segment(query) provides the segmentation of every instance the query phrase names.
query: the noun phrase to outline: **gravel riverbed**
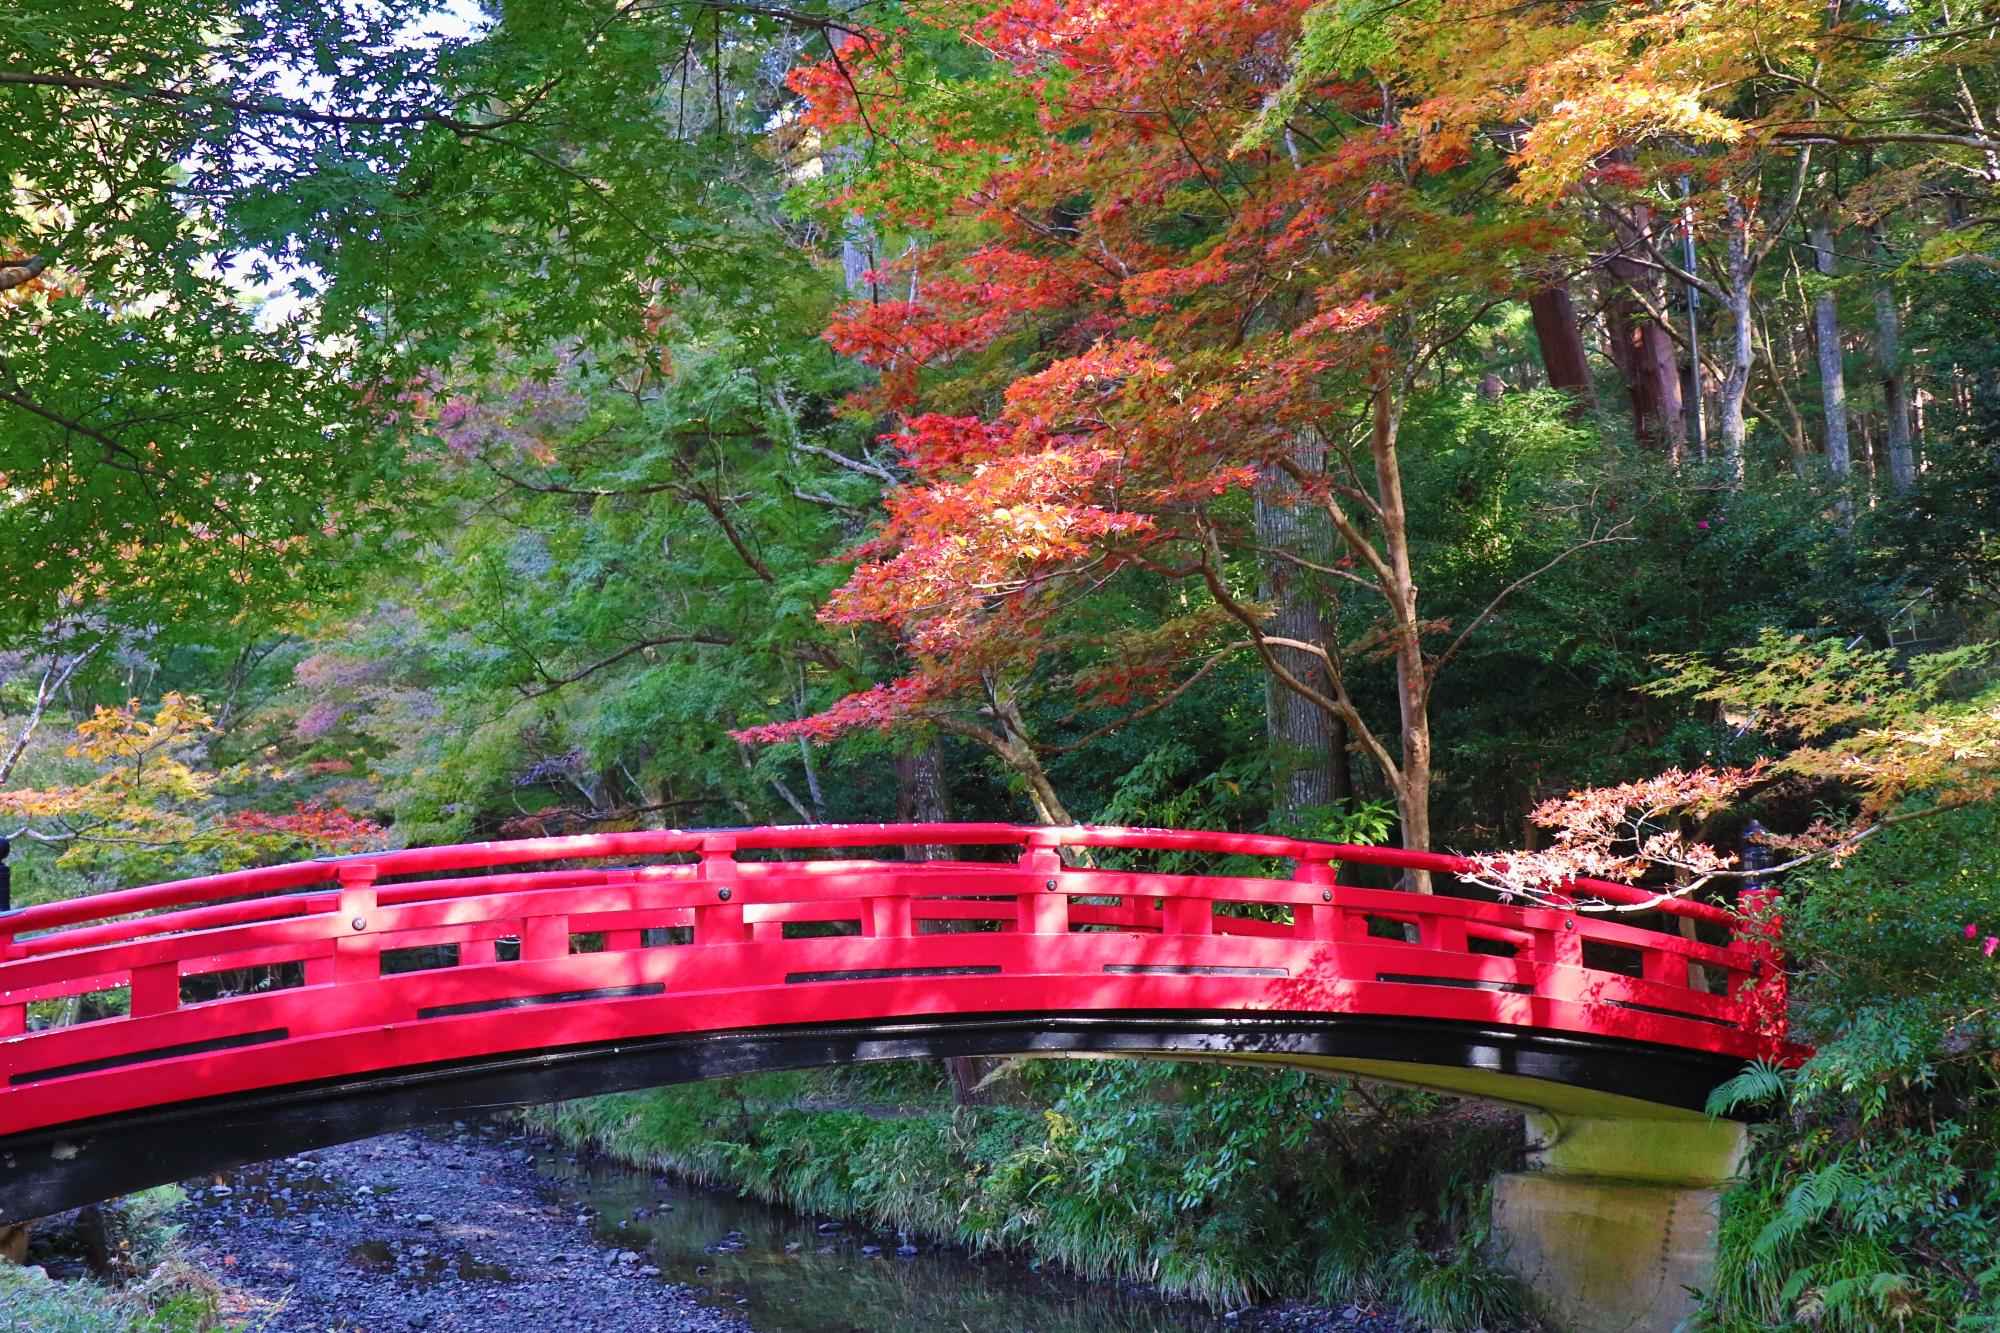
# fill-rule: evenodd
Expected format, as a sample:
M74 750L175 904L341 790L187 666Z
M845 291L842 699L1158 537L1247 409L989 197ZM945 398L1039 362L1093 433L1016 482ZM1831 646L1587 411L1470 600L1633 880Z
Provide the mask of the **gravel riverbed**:
M230 1313L269 1333L418 1329L518 1333L740 1333L748 1327L742 1317L702 1306L689 1288L667 1283L634 1251L608 1248L593 1238L589 1218L547 1194L524 1149L511 1151L464 1132L450 1135L397 1134L226 1173L217 1184L190 1183L191 1200L179 1216L192 1260L226 1282L240 1307Z
M217 1276L228 1289L226 1314L268 1333L392 1333L409 1328L490 1333L748 1333L754 1322L733 1307L726 1288L699 1288L669 1280L643 1250L607 1244L592 1207L534 1164L557 1150L482 1126L386 1136L188 1182L189 1200L177 1217L193 1263ZM1417 1333L1384 1312L1287 1304L1199 1322L1209 1327L1314 1333ZM1013 1333L985 1323L972 1309L936 1327L961 1333ZM840 1333L873 1327L867 1309L850 1307L838 1324ZM1158 1328L1187 1329L1190 1317L1162 1305Z

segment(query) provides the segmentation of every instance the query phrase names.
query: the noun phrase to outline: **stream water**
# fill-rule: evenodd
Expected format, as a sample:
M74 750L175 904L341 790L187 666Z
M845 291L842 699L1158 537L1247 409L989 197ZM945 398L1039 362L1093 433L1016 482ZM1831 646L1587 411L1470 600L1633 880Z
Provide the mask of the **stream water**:
M807 1216L721 1191L679 1186L649 1172L577 1157L496 1124L463 1123L342 1145L187 1182L188 1201L174 1215L192 1263L223 1277L229 1315L267 1333L398 1333L744 1333L1218 1333L1238 1329L1402 1333L1395 1319L1380 1312L1291 1306L1227 1316L1112 1283L1090 1283L1021 1259L983 1256Z
M693 1286L704 1303L745 1312L757 1333L935 1333L939 1330L1032 1330L1036 1333L1218 1333L1237 1325L1183 1303L1170 1303L1109 1284L1087 1283L1016 1260L968 1256L948 1248L913 1245L892 1233L859 1231L718 1191L678 1187L622 1166L557 1159L536 1164L563 1197L594 1209L593 1230L600 1242L638 1250L665 1278Z

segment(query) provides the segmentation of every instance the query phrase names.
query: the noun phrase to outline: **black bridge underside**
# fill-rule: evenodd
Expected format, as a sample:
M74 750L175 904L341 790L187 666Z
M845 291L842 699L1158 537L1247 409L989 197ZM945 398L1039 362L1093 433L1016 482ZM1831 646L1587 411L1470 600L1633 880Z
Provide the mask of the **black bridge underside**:
M622 1091L764 1072L901 1059L958 1056L1108 1056L1224 1059L1269 1064L1352 1061L1488 1073L1688 1112L1701 1110L1710 1091L1742 1067L1733 1057L1629 1041L1462 1023L1343 1015L1143 1011L1069 1016L1030 1013L908 1019L707 1032L521 1052L469 1061L416 1066L187 1102L0 1137L0 1221L33 1219L171 1181L478 1113Z

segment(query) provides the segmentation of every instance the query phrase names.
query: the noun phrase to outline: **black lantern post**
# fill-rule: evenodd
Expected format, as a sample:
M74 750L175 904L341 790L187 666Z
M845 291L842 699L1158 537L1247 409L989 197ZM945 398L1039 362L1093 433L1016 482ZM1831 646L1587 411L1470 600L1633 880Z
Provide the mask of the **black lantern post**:
M1774 860L1772 851L1764 840L1765 831L1760 822L1752 818L1745 826L1743 833L1743 847L1740 860L1743 869L1748 872L1743 882L1744 893L1762 890L1769 887L1769 880L1763 873L1771 867Z

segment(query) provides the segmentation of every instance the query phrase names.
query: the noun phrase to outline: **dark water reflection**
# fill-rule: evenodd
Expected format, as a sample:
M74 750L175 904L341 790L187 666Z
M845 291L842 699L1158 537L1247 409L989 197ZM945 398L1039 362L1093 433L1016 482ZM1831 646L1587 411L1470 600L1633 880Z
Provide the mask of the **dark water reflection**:
M709 1305L746 1312L756 1333L993 1333L1028 1329L1036 1333L1220 1333L1235 1326L1200 1309L1041 1271L1024 1263L925 1247L911 1254L893 1234L820 1229L813 1218L721 1193L680 1188L614 1164L572 1164L559 1159L536 1166L569 1198L598 1211L594 1226L602 1242L636 1251L668 1279L702 1289Z

